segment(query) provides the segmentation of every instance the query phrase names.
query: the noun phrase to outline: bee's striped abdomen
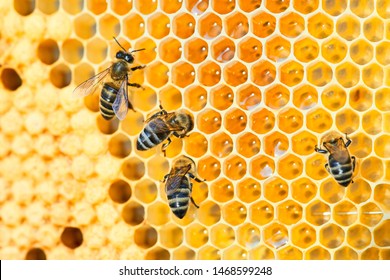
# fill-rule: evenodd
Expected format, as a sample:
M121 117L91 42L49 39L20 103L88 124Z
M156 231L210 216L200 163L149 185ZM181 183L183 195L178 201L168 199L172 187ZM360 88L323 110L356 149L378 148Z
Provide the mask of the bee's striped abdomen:
M142 151L147 150L161 143L169 137L170 131L169 129L163 120L157 118L147 124L139 136L137 140L137 149Z
M346 187L351 183L353 174L353 164L350 157L349 156L345 162L340 162L334 159L334 158L331 154L329 157L329 170L331 174L339 184L345 187Z
M119 90L110 84L106 83L103 86L102 91L100 97L100 111L104 119L109 120L113 118L115 114L113 110L113 104L116 98L118 91Z
M168 203L172 211L178 218L182 219L185 215L188 209L191 192L190 187L190 183L187 177L176 177L172 179L167 181L167 193ZM177 179L181 179L180 181Z

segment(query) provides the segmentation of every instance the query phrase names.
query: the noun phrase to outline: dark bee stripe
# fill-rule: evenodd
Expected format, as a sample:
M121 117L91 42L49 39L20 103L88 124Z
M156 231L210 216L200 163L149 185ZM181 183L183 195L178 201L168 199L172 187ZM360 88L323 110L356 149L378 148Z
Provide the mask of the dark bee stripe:
M185 215L188 209L191 192L190 187L190 183L187 177L183 176L180 182L178 187L176 182L172 182L171 183L169 179L167 183L168 188L167 189L167 193L168 203L172 211L178 218L182 219Z
M351 160L349 156L345 162L342 163L334 159L333 156L329 156L329 166L330 172L338 183L343 186L345 187L349 185L351 183L353 174L353 165Z
M100 97L100 111L104 119L109 120L113 118L115 114L112 107L117 95L118 91L118 89L106 82L103 86L102 91Z
M166 124L165 124L163 120L159 119L155 119L147 124L144 129L139 136L137 140L137 149L142 151L150 149L159 144L168 138L170 131ZM157 133L154 131L158 131Z

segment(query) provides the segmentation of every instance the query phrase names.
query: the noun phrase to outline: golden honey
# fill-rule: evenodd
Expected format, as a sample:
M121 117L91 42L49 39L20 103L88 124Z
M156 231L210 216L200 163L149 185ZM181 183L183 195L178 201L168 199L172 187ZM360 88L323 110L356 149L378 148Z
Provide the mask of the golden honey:
M390 0L340 1L297 0L293 1L167 0L121 0L17 1L7 0L0 3L0 143L0 259L236 259L376 259L390 259L390 223L387 215L390 208L390 136L390 74L389 67ZM130 110L123 121L115 119L107 121L99 114L99 92L81 99L72 99L72 91L77 85L110 66L120 48L112 38L114 35L126 50L146 49L134 53L135 65L146 65L144 70L131 72L129 82L142 84L143 89L129 88L129 99L135 110ZM173 137L164 157L159 146L147 151L136 150L136 140L149 116L158 110L160 104L168 111L187 110L194 119L194 130L184 139ZM182 220L175 218L168 206L163 179L170 169L173 159L183 154L194 159L197 169L196 176L207 181L193 183L192 196L199 208L190 203L187 214ZM352 182L347 188L341 187L326 171L327 156L315 153L314 149L329 130L336 130L352 139L349 151L358 161Z

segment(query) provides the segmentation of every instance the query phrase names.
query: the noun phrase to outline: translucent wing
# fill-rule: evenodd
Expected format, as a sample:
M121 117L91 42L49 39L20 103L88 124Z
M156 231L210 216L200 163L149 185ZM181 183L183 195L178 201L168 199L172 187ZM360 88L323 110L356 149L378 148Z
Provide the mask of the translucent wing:
M130 104L128 98L128 80L127 75L126 77L122 82L118 91L118 93L115 100L113 104L113 110L115 114L119 120L123 120L126 116L128 111L129 105Z
M94 92L98 86L99 86L106 76L110 73L111 67L110 67L90 78L82 83L74 89L73 94L74 97L84 97Z

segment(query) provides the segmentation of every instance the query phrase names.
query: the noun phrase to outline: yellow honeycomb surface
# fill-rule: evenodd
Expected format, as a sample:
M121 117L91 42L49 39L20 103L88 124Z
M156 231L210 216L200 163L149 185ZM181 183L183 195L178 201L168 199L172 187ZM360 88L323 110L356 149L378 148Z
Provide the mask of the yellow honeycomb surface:
M335 1L301 0L0 0L0 259L324 259L390 259L390 0L343 0ZM113 36L127 49L146 49L135 53L135 65L146 65L145 69L133 72L130 81L144 85L144 89L130 89L129 97L136 111L130 111L124 121L103 119L99 112L99 94L77 99L72 99L72 91L80 83L109 66L119 48ZM188 137L173 140L164 157L160 146L144 152L136 151L136 140L150 114L158 110L160 103L168 112L186 108L193 115L195 126ZM181 220L175 217L168 206L162 177L169 172L173 159L184 154L196 161L197 176L207 181L200 183L194 182L192 195L199 208L191 204L186 216ZM328 157L313 151L324 135L331 130L348 135L353 141L348 151L358 159L353 183L346 188L339 186L324 168Z

